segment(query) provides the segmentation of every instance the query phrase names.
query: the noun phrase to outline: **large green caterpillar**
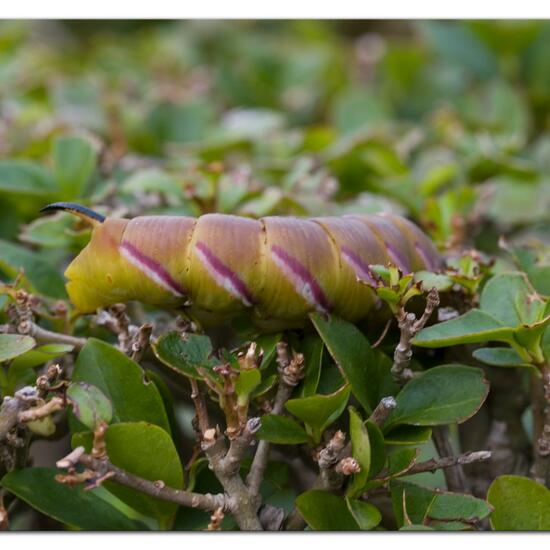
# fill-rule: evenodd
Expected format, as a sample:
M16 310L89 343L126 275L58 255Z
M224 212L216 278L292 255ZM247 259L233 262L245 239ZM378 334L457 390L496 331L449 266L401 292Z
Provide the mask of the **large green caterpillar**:
M69 296L78 310L85 313L119 302L135 300L152 305L185 308L188 313L203 322L215 323L247 310L258 323L270 323L289 328L303 324L311 311L330 312L353 322L365 317L375 304L370 266L393 264L405 273L422 270L437 270L443 261L430 239L415 225L402 217L390 214L368 215L352 215L306 219L273 216L257 219L219 214L207 214L198 218L169 216L144 216L131 219L107 218L80 205L69 203L55 203L42 209L70 211L94 224L91 240L65 271Z

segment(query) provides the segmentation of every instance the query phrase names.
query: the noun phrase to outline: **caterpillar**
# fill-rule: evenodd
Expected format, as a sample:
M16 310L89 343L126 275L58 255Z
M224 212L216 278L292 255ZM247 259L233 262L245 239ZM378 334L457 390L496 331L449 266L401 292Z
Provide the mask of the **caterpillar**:
M288 328L304 325L311 311L332 313L352 322L362 319L373 309L375 298L372 288L373 276L369 266L392 264L405 273L423 270L434 271L441 267L442 259L431 240L412 222L394 214L350 215L306 219L274 216L257 219L221 214L206 214L196 218L180 216L142 216L131 219L105 217L85 207L72 203L53 203L41 211L65 210L79 216L93 225L91 241L70 264L65 272L69 297L78 311L88 313L115 303L136 300L150 305L182 309L204 324L217 324L241 312L248 312L257 323Z

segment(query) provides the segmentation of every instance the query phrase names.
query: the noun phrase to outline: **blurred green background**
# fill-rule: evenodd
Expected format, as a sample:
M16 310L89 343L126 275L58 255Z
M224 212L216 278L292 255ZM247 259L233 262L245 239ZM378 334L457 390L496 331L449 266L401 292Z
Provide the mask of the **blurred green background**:
M548 238L550 197L549 173L550 67L547 58L550 23L539 21L485 21L481 22L402 21L89 21L5 21L0 23L0 271L11 278L23 265L30 286L47 297L64 297L61 270L64 262L86 242L87 232L65 214L38 220L38 209L52 200L73 200L90 204L107 213L128 216L146 212L196 215L213 210L247 215L288 214L309 215L392 210L408 215L428 231L442 249L473 245L489 253L497 253L499 235L538 246Z

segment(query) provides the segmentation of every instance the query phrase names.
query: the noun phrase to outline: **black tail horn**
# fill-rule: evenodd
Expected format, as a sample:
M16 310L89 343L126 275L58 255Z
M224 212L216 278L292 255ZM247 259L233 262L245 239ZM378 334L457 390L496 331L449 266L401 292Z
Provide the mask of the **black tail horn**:
M105 217L98 213L86 207L75 203L65 202L56 202L43 207L39 212L47 212L60 210L69 212L77 216L94 225L98 223L104 223Z

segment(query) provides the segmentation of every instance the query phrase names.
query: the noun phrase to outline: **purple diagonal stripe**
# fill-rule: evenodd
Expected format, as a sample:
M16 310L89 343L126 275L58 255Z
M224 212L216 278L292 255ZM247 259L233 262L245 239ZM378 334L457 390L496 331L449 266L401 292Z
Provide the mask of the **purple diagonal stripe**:
M424 264L426 269L430 271L436 270L438 266L436 260L431 253L429 253L426 249L420 242L416 241L414 244L416 250L420 256Z
M377 281L373 276L369 265L365 262L350 248L345 245L341 247L342 258L351 266L355 273L358 280L363 281L373 287L377 287Z
M387 251L392 263L403 273L401 274L407 274L411 272L408 260L391 244L385 240L385 244Z
M164 288L168 290L177 296L184 296L186 293L182 286L176 281L172 277L158 262L142 252L135 246L128 241L123 241L119 247L123 256L146 275L151 279Z
M252 306L255 302L252 294L247 286L237 274L217 257L214 253L205 243L198 241L195 245L200 259L207 270L213 278L222 288L226 289L229 293L242 301L245 306Z
M330 306L327 298L325 294L315 278L306 267L302 264L294 257L289 254L281 247L274 244L271 248L275 262L289 279L299 294L305 298L311 305L324 312L330 311Z

